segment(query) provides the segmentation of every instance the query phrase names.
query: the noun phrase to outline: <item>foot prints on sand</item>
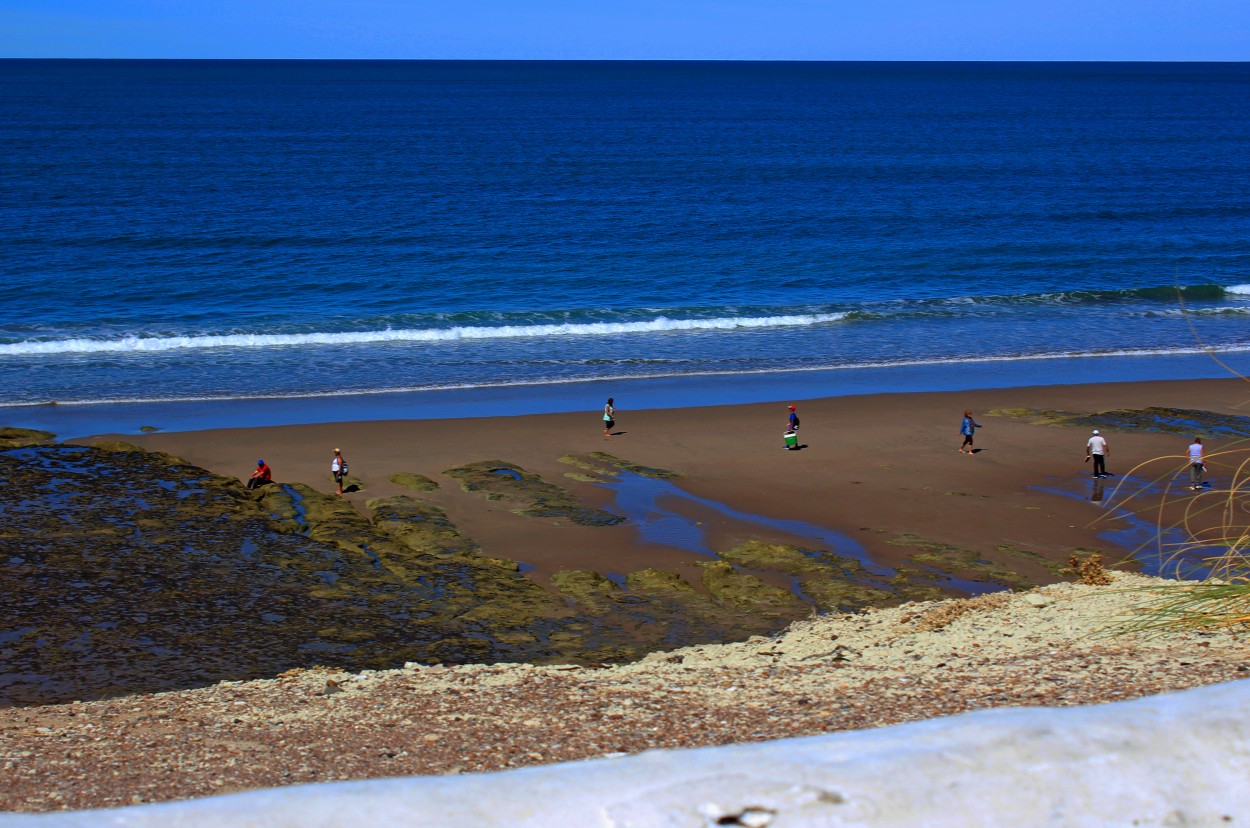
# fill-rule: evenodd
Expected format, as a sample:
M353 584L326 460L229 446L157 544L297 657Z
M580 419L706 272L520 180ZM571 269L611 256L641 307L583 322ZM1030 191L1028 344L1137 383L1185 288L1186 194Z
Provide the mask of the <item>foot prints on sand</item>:
M3 594L17 596L0 639L5 668L0 680L0 704L24 704L103 697L269 675L318 664L353 670L382 668L409 661L425 663L627 661L656 650L772 632L818 608L855 607L940 595L934 579L916 579L904 571L872 572L869 563L838 552L754 541L717 554L697 568L697 579L653 568L611 577L591 571L558 573L552 592L523 575L517 561L485 556L435 504L406 495L368 500L365 516L350 503L296 482L253 491L172 456L121 443L75 446L49 443L50 435L21 434L0 451L0 469L10 484L0 494L0 543L9 552L3 572ZM466 488L513 501L523 519L566 520L585 515L573 495L513 465L485 462L448 470ZM597 453L575 463L601 480L627 475L667 483L674 475ZM590 509L592 517L615 523L624 516Z

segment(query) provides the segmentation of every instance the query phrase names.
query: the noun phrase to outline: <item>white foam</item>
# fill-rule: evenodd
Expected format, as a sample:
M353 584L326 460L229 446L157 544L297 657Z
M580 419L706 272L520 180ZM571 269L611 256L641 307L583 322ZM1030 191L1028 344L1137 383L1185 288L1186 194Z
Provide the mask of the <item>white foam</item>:
M1181 348L1149 348L1083 352L1072 351L1001 355L980 355L975 358L960 357L902 360L887 360L851 363L745 369L680 371L657 373L627 373L578 377L562 377L470 383L439 383L366 389L346 389L268 394L177 396L56 400L55 405L80 406L182 402L217 402L259 400L313 399L460 390L569 385L639 380L657 380L714 377L727 377L901 368L952 365L1072 360L1098 358L1173 356L1250 352L1250 342L1209 346L1197 346ZM48 402L0 403L0 407L44 407Z
M1226 286L1224 289L1226 293L1237 295L1250 295L1250 284L1240 284L1236 285Z
M63 354L114 353L141 353L191 349L340 345L398 342L445 342L450 341L573 336L600 336L670 331L724 330L747 328L800 327L840 321L846 318L846 312L831 313L697 319L672 319L665 317L633 322L610 322L499 326L471 326L440 329L389 329L353 332L290 334L242 334L154 337L133 336L113 339L86 338L40 341L32 340L0 345L0 356L33 356Z

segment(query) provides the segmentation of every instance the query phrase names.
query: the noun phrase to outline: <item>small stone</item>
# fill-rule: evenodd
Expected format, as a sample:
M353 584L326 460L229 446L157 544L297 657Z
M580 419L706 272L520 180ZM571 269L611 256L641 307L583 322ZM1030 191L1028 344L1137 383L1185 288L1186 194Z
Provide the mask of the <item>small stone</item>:
M1024 601L1031 606L1038 608L1042 608L1054 604L1054 599L1049 596L1039 593L1031 592L1024 595Z

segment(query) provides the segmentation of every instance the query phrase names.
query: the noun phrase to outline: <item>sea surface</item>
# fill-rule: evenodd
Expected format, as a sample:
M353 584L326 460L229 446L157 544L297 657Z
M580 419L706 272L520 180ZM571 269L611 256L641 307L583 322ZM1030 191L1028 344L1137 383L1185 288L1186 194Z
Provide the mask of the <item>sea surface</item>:
M127 403L312 400L329 412L335 399L400 395L416 417L426 401L476 399L485 415L543 408L542 400L583 398L597 410L604 389L650 388L648 399L675 406L726 400L702 392L713 387L797 397L857 386L856 377L922 371L932 387L1197 376L1250 370L1250 64L1008 63L5 61L0 69L0 420L54 401L59 409Z

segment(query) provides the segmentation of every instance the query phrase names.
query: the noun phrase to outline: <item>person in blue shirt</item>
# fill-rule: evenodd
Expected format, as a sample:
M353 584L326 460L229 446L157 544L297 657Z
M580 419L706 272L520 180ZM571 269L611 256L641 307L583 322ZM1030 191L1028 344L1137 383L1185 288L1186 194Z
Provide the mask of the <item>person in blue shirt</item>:
M982 427L974 421L971 410L965 410L960 432L963 436L963 442L959 451L970 456L975 453L973 446L975 429Z

